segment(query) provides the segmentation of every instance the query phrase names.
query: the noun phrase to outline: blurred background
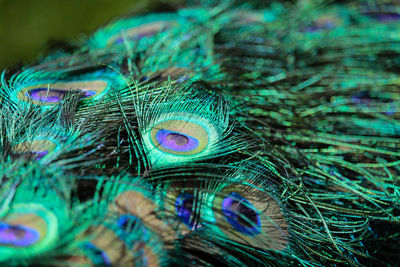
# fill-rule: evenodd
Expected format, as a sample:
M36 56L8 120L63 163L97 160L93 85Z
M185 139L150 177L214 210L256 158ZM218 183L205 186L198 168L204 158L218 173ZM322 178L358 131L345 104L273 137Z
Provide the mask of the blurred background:
M179 0L174 1L158 0L0 0L0 70L20 64L29 64L42 53L52 44L79 38L91 33L101 26L114 19L128 15L141 14L151 12L173 10Z

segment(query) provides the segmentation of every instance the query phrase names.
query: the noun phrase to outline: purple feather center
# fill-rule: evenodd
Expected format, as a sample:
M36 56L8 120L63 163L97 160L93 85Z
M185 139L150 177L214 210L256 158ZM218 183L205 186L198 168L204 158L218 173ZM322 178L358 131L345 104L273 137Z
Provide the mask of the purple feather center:
M389 12L368 12L364 14L380 22L387 22L396 21L400 20L400 15L399 13Z
M40 239L40 235L37 230L20 225L12 225L2 222L0 224L0 244L5 245L10 245L22 247L28 246L36 243Z
M48 88L34 88L36 89L29 90L28 95L32 100L39 101L49 103L55 103L61 101L70 90L63 90ZM96 91L82 91L82 98L90 97L96 94Z
M259 234L261 231L260 227L261 225L260 217L254 206L246 199L239 194L233 192L228 195L222 202L222 212L229 224L237 231L243 234L250 236Z
M156 134L156 139L159 144L163 147L174 151L184 152L191 151L195 149L199 146L199 141L195 138L185 134L168 130L164 129L160 129Z
M175 202L175 210L177 214L177 217L180 218L183 223L192 229L195 228L195 223L196 225L194 218L192 218L192 212L193 208L194 196L191 194L185 193L181 193L177 198Z

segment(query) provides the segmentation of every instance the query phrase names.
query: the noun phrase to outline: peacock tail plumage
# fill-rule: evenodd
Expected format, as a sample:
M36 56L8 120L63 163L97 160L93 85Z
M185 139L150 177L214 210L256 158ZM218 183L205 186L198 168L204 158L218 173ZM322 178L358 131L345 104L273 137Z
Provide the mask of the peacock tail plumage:
M118 19L87 37L73 41L70 49L53 50L30 65L2 72L0 83L0 178L0 265L5 266L303 266L395 266L399 264L400 225L400 122L399 104L400 6L394 1L237 1L189 0L175 11Z

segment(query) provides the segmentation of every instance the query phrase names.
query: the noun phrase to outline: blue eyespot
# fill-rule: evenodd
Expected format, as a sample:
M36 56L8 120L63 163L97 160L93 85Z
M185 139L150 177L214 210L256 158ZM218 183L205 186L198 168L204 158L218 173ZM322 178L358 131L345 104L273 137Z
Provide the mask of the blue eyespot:
M158 144L167 149L174 151L182 152L186 152L191 151L195 149L199 146L199 141L195 138L185 134L165 129L161 129L157 131L156 135L156 139L158 143Z
M148 231L139 218L133 215L127 214L126 214L119 217L117 223L119 229L116 233L119 237L120 238L126 241L131 245L133 245L136 241L132 239L131 240L132 234L133 234L140 237L141 239L145 240L149 237L149 233Z
M222 202L222 212L229 224L237 231L243 234L251 236L259 234L261 231L261 224L260 217L257 211L253 205L246 199L237 193L230 193Z
M175 210L177 214L178 218L180 218L183 223L192 229L194 227L195 223L194 217L193 219L192 217L192 213L194 197L192 194L185 193L181 193L177 198L175 202Z
M35 159L38 160L39 160L44 157L44 156L48 154L48 151L32 151L33 154L37 154L36 155Z
M32 89L27 92L27 96L31 98L32 100L39 101L47 103L55 103L61 101L69 91L70 90L65 90L46 88L34 88L36 89ZM90 97L96 94L98 92L94 91L83 91L84 95L83 94L82 98Z
M118 218L118 222L117 223L120 228L124 230L124 232L128 233L130 232L137 226L138 222L138 218L132 215L123 215Z
M398 21L400 20L400 15L399 13L389 12L368 12L363 14L371 18L383 23L387 22Z
M11 245L15 246L22 247L28 246L36 243L40 238L39 232L34 229L22 226L23 225L11 225L6 223L0 222L0 245Z
M86 250L88 258L92 261L95 266L112 266L110 259L109 259L107 254L105 252L98 248L93 244L88 242L83 245L83 249Z

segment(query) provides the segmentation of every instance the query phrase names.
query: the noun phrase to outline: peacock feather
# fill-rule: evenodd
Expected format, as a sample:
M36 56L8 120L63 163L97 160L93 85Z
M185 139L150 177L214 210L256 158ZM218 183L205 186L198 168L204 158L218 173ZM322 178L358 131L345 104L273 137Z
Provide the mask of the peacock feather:
M72 195L73 177L58 170L47 169L35 160L28 165L24 161L18 160L11 161L2 161L2 182L3 186L1 194L1 239L0 244L1 256L0 261L4 264L8 264L17 266L35 264L39 263L44 256L44 263L49 263L56 260L59 255L74 248L75 239L84 228L86 223L78 217L85 211L76 204L69 205Z
M3 71L0 82L0 178L0 261L2 265L27 266L275 266L365 266L380 265L395 266L399 264L399 172L399 102L400 8L394 1L250 1L190 0L169 12L128 17L113 21L90 36L73 41L70 46L52 51L29 66Z

